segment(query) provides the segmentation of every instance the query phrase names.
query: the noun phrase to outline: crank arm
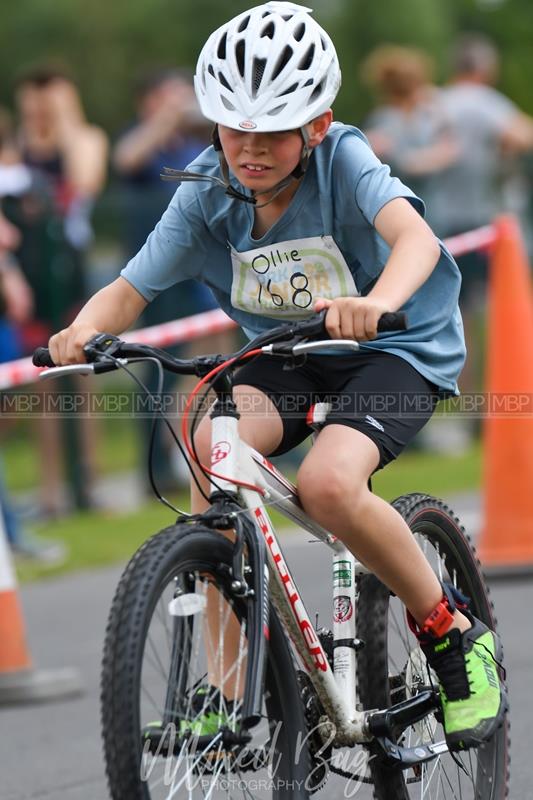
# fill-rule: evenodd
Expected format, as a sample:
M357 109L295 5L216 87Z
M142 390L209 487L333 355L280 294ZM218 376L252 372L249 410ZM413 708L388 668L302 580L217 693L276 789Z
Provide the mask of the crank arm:
M429 761L448 750L447 743L442 742L423 744L410 748L399 746L395 741L398 735L407 727L419 721L429 714L440 708L440 703L437 693L431 690L426 690L383 711L371 712L367 719L367 727L383 750L386 760L392 765L405 769L424 762Z
M205 752L217 753L221 749L228 749L245 746L251 741L251 735L244 731L236 733L227 728L221 728L218 734L201 735L199 736L189 732L179 735L177 729L173 723L164 727L152 724L143 729L141 735L145 750L151 754L166 757L179 755L186 748L198 754Z
M386 737L376 737L376 740L382 748L387 762L394 766L406 769L431 760L444 753L448 752L448 747L445 741L426 744L421 744L410 748L399 746Z

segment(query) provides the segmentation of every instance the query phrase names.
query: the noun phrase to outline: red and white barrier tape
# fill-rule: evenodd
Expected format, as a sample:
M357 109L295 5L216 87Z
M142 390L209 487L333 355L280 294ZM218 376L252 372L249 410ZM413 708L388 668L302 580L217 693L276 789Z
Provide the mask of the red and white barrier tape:
M237 326L220 308L185 318L154 326L128 332L121 337L127 341L133 341L154 346L165 347L192 340L201 336L221 332ZM491 224L475 230L446 239L444 243L455 257L472 251L485 250L491 247L496 240L496 229ZM20 385L34 382L41 370L33 366L31 359L30 357L0 364L0 391Z
M490 249L496 241L497 233L495 226L491 225L487 225L474 230L445 239L444 243L454 257L458 257L473 251L482 251Z
M236 323L229 318L222 310L216 309L185 318L150 327L127 332L122 336L123 340L163 347L189 341L204 335L215 334L236 327ZM30 356L13 361L0 364L0 391L20 385L34 382L42 370L33 366Z

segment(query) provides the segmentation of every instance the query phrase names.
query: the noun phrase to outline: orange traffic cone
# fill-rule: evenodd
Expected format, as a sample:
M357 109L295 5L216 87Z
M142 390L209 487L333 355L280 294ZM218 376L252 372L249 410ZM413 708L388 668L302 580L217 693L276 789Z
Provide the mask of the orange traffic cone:
M490 259L487 358L486 384L488 407L484 423L484 474L483 478L484 506L484 520L479 543L479 552L482 563L491 572L520 572L533 570L533 299L528 261L518 223L514 218L506 216L496 220L497 238Z
M31 658L26 645L25 631L22 613L17 592L15 576L9 556L5 536L1 534L0 539L0 676L6 673L31 669Z
M79 695L82 689L80 678L77 672L69 668L50 670L34 670L26 641L25 627L17 587L16 579L5 534L2 511L0 507L0 705L48 701Z

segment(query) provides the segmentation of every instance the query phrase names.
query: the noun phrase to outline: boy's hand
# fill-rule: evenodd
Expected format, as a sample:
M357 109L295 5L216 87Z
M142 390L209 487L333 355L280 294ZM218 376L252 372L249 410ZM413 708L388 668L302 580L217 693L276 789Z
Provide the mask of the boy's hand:
M378 322L383 313L393 310L386 305L369 297L341 297L333 300L321 298L317 299L313 309L318 312L324 309L328 309L326 317L326 328L331 338L338 339L353 339L359 341L366 341L376 337Z
M86 359L83 350L84 345L94 336L100 332L93 327L84 323L78 323L74 322L71 326L52 336L49 341L49 347L51 358L57 366L61 366L69 364L86 363Z

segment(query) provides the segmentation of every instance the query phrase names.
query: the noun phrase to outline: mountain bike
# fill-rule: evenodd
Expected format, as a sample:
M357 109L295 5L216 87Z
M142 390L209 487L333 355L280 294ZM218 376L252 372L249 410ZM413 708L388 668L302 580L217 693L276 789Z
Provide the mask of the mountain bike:
M211 480L210 507L204 514L191 515L178 511L176 522L148 539L129 561L115 591L106 632L101 680L101 715L106 768L112 800L160 800L174 798L307 798L313 795L351 797L367 783L377 800L419 798L501 800L507 795L509 768L508 717L490 741L476 749L450 754L444 739L437 683L407 623L403 604L347 550L340 540L311 519L302 508L296 487L265 457L239 438L237 409L232 394L232 374L243 362L260 354L284 359L294 368L311 353L335 355L359 348L357 342L325 339L324 313L300 322L286 323L261 335L230 356L204 356L186 360L174 358L158 348L124 342L103 333L85 345L87 364L48 369L48 377L72 373L101 373L122 368L136 379L130 365L148 360L176 374L195 374L201 378L183 413L182 436L189 458ZM494 630L496 626L493 607L475 552L457 517L440 499L413 492L394 501L439 577L471 598L471 612ZM331 554L333 619L329 629L314 626L285 558L267 508L274 507ZM213 394L211 464L200 465L193 439L199 411L193 412L194 399L211 388ZM401 314L383 316L380 331L402 326ZM34 364L51 365L47 350L35 351ZM314 424L318 427L326 409L318 407Z

